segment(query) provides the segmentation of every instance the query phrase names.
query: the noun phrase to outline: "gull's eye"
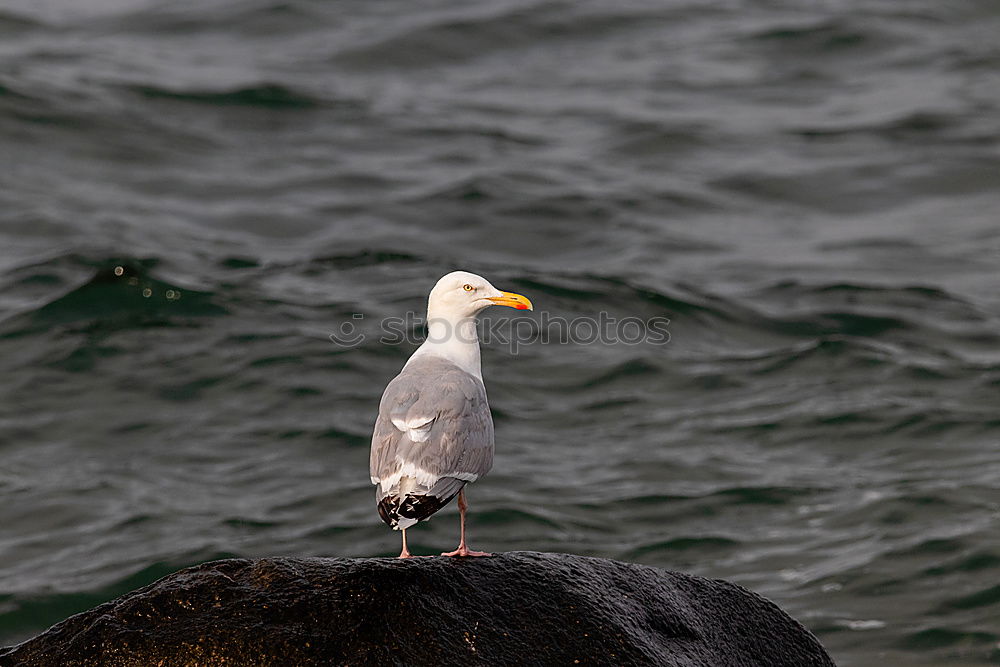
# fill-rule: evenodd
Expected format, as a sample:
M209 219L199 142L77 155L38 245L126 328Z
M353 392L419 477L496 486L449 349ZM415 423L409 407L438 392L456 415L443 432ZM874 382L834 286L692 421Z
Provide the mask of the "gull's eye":
M463 286L463 290L467 292L472 292L475 288L470 284L466 284L464 285Z

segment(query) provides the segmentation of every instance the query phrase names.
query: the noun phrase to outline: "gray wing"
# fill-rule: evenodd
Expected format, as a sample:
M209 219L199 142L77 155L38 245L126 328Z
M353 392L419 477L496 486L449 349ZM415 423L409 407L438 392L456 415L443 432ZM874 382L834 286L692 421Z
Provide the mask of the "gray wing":
M387 387L382 398L372 440L370 471L372 483L378 485L376 494L381 514L383 498L392 497L400 501L407 496L430 496L437 499L427 516L448 502L466 483L474 481L490 470L493 461L494 443L493 424L484 388L480 380L446 360L429 357L412 360Z

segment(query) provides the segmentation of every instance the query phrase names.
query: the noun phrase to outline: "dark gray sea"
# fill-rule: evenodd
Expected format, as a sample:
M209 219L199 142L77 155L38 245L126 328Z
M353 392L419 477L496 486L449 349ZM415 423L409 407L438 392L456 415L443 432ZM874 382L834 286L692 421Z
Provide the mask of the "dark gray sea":
M1000 6L992 0L457 1L181 0L3 0L0 23L0 645L18 642L71 615L191 564L232 555L390 556L399 540L377 517L367 468L370 433L381 391L419 342L381 342L383 319L421 312L430 286L447 271L466 268L535 301L517 351L499 339L485 345L482 361L498 434L495 470L469 489L471 545L479 549L560 551L620 559L732 580L770 597L817 634L841 666L1000 665ZM542 339L540 318L596 318L668 318L669 343ZM416 554L455 548L459 519L454 504L409 533ZM365 339L343 346L329 336L350 327Z

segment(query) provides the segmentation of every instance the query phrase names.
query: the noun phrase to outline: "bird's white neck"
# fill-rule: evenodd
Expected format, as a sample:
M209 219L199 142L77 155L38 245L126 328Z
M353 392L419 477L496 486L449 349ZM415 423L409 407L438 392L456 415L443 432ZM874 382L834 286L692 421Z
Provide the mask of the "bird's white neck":
M411 356L411 360L423 356L430 355L445 358L482 381L480 349L475 317L453 318L435 316L433 312L428 312L428 334L426 340Z

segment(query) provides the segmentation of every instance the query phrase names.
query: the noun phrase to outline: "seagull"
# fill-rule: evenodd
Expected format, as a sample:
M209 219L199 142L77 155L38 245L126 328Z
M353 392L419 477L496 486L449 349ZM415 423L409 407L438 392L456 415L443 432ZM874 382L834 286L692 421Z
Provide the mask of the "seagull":
M457 549L441 556L491 556L487 553L470 550L466 543L465 516L468 506L463 487L485 475L492 468L494 449L494 429L482 376L476 315L489 306L500 305L522 310L533 310L531 300L519 294L499 290L483 277L458 270L441 277L429 294L427 312L427 337L384 391L374 429L370 457L371 482L376 486L376 502L380 518L393 529L402 531L401 559L413 557L407 548L406 529L434 514L457 496L460 515L460 542Z

